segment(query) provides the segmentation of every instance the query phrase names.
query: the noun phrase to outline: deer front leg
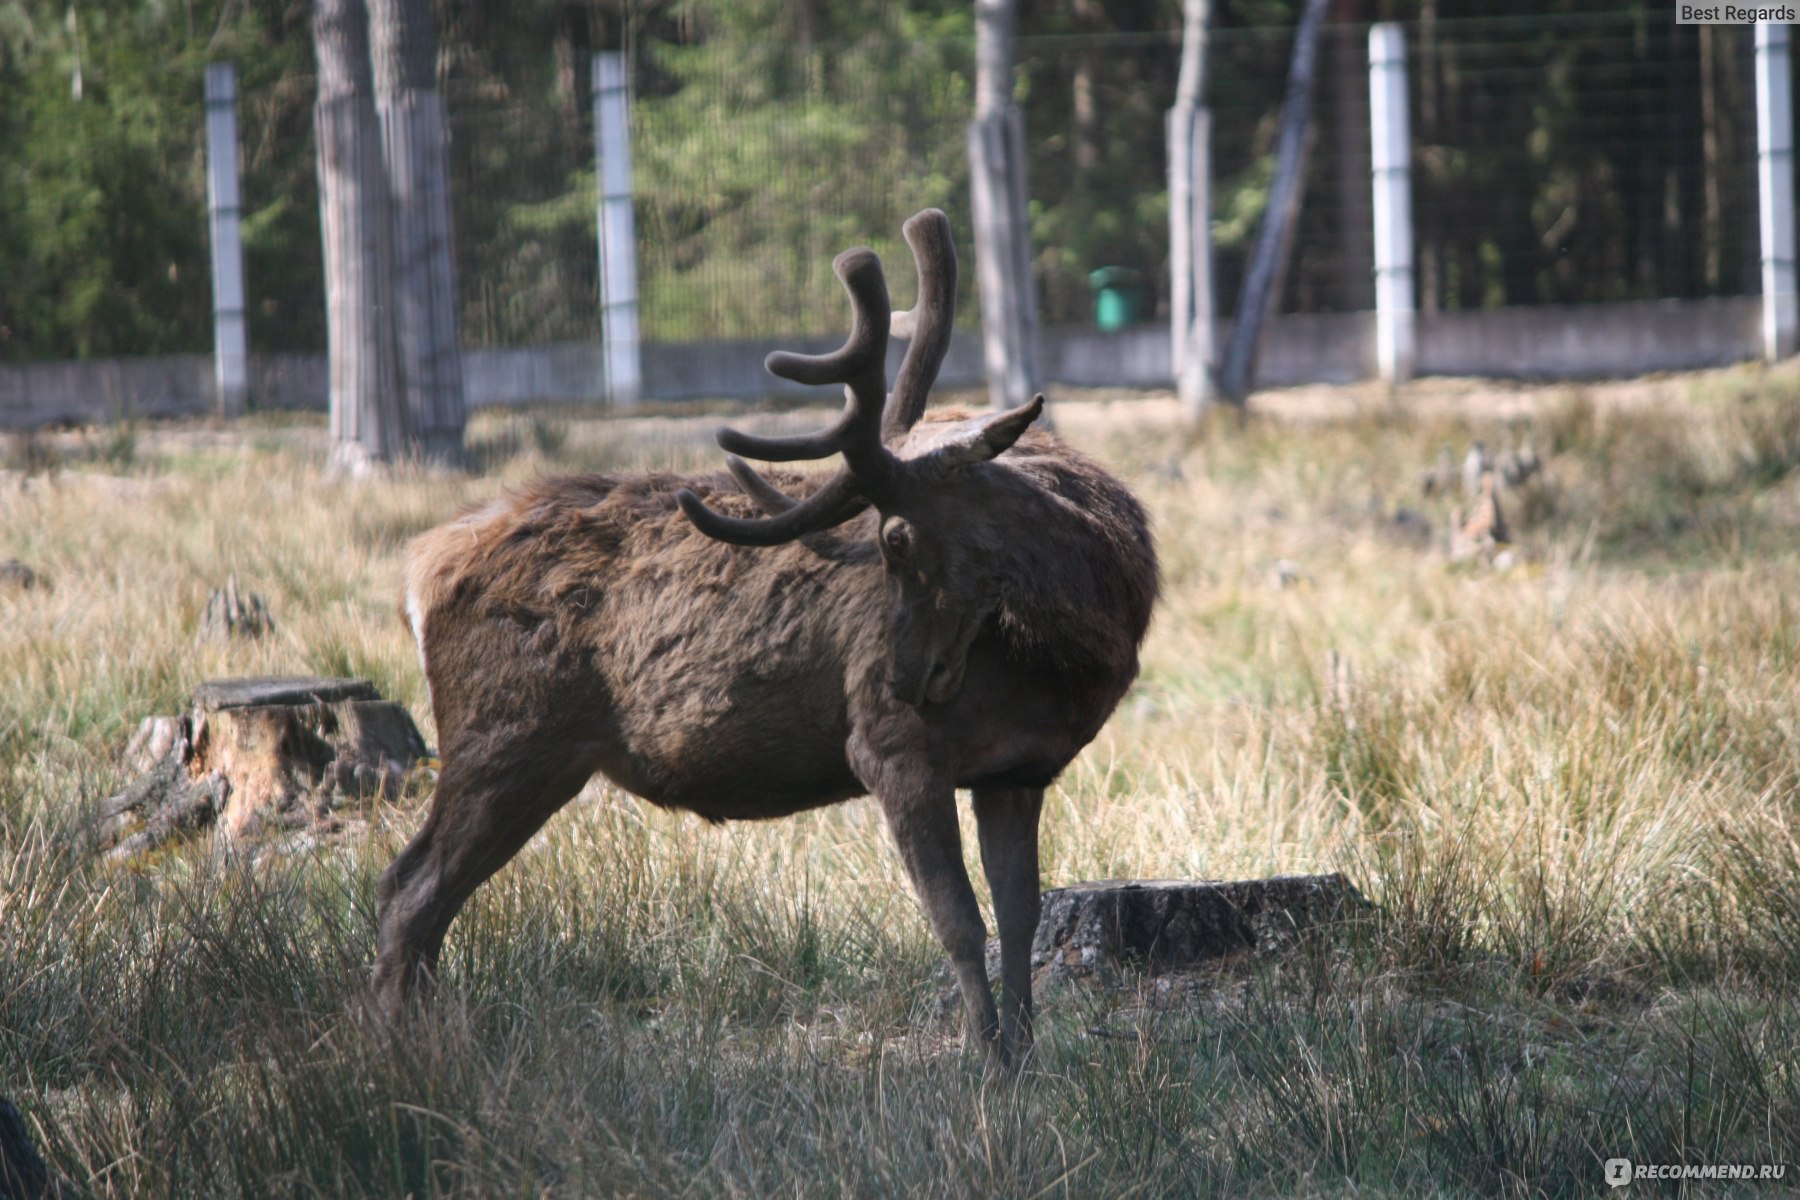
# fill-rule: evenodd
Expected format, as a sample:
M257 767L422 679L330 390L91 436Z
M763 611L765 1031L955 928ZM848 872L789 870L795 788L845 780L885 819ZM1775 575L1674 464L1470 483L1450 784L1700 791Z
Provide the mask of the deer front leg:
M1001 949L1001 1028L1003 1051L1016 1058L1029 1050L1033 1039L1033 1014L1030 952L1040 918L1038 827L1044 790L1036 788L975 788L973 796L982 861L991 892Z
M874 788L909 876L931 926L951 958L964 1004L968 1032L992 1065L1006 1066L1006 1051L999 1038L999 1022L984 963L986 932L970 880L964 866L952 783L934 772L891 769L884 770Z

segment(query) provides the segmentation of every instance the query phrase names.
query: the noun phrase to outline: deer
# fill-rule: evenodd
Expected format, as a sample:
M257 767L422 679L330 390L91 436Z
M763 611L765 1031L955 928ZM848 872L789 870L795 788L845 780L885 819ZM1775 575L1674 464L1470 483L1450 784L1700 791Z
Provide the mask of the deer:
M1045 790L1102 727L1133 681L1159 584L1156 553L1144 509L1121 481L1035 423L1045 398L1001 412L925 411L953 326L957 263L948 218L926 209L902 227L920 279L914 310L893 312L880 260L865 246L843 252L833 265L851 304L851 333L838 351L816 356L777 351L765 361L771 374L806 385L842 385L846 404L836 423L818 433L770 438L721 427L725 473L558 476L529 483L416 538L405 554L403 612L416 639L438 733L440 769L426 818L377 882L378 942L372 985L380 1009L398 1017L427 995L450 924L465 901L597 774L650 803L717 822L775 818L872 794L930 926L950 957L964 1006L966 1037L1007 1068L1032 1046L1031 945L1040 915L1038 828ZM985 971L986 929L962 855L957 789L969 790L1000 943L999 1006ZM829 477L748 466L833 458L842 463ZM890 395L885 367L889 336L910 339Z

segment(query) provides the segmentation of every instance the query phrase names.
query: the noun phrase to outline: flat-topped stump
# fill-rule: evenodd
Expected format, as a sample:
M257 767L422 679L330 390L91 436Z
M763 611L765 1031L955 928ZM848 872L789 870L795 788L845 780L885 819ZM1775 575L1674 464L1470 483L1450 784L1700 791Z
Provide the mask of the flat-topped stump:
M1279 950L1307 933L1326 930L1370 907L1344 875L1335 874L1293 875L1241 881L1118 880L1082 883L1045 892L1032 951L1033 974L1044 984L1133 968L1152 975L1184 970L1243 953Z
M304 676L274 676L233 678L203 682L193 691L194 706L209 712L246 708L336 704L348 701L380 701L380 693L369 680Z
M1109 985L1133 978L1178 976L1241 956L1274 954L1311 938L1328 938L1345 923L1371 911L1372 907L1344 875L1334 873L1233 881L1114 880L1081 883L1045 891L1031 955L1034 992L1047 992L1074 981ZM959 1002L953 973L947 961L937 974L938 1008L947 1015ZM988 940L985 960L990 978L999 977L999 939Z
M228 840L237 841L269 832L311 828L331 833L339 829L339 810L376 797L398 797L413 766L429 752L405 707L382 699L370 681L302 676L210 680L197 686L187 715L145 718L126 751L126 763L142 777L103 805L100 842L112 858L127 858L152 849L172 838L216 826Z

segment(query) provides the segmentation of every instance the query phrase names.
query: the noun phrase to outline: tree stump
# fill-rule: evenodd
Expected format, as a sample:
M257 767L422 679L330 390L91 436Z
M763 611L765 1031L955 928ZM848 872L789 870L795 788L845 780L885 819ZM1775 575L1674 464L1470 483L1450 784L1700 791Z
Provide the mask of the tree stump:
M1492 562L1497 552L1497 547L1511 542L1511 536L1500 504L1499 491L1493 471L1489 470L1480 477L1480 493L1471 509L1465 514L1460 508L1453 510L1450 523L1449 557L1454 563L1475 559Z
M1044 986L1084 977L1110 978L1122 967L1135 967L1153 975L1179 971L1245 952L1266 953L1290 945L1309 931L1323 930L1369 907L1353 885L1341 874L1284 876L1236 882L1116 881L1084 883L1046 892L1032 950L1033 975Z
M340 809L377 796L398 797L413 765L429 753L405 708L381 699L374 686L365 680L277 677L211 681L196 688L190 713L180 717L147 717L126 749L127 766L144 773L134 784L102 805L100 841L111 859L125 859L216 825L229 842L269 832L310 828L327 833L341 830Z
M256 638L272 631L275 624L261 596L256 593L240 593L236 574L232 572L223 588L212 589L195 638L198 643L210 640L229 641L239 638Z
M1367 911L1371 907L1344 875L1335 873L1237 881L1106 881L1082 883L1045 892L1031 954L1034 993L1045 993L1078 980L1110 986L1135 973L1157 978L1160 988L1172 977L1241 955L1276 953L1309 937L1328 936L1334 927ZM948 961L936 975L938 1012L946 1016L960 1008L960 993ZM999 978L999 939L988 940L985 966L991 979Z

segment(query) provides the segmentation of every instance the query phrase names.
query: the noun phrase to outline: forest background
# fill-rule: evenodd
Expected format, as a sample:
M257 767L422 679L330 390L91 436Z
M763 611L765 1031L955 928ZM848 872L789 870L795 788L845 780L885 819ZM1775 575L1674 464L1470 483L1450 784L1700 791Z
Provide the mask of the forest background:
M624 0L440 1L440 78L451 121L451 164L464 342L484 347L598 339L590 54L623 49L631 64L644 339L655 341L831 333L841 317L827 267L836 249L866 241L900 264L899 223L923 205L945 207L962 237L969 231L964 131L972 106L973 7L947 0ZM1410 35L1420 306L1423 310L1743 294L1757 290L1750 29L1676 25L1672 4L1591 0L1465 0L1447 17L1438 0L1335 0L1322 61L1305 205L1280 308L1298 313L1372 308L1366 24L1398 19ZM201 79L207 62L232 61L238 70L251 345L258 352L323 350L325 307L312 119L315 79L306 0L7 0L0 20L0 361L205 352L211 343ZM1047 324L1089 320L1093 271L1122 267L1139 286L1141 320L1158 317L1168 271L1163 114L1175 95L1181 9L1171 0L1022 2L1017 93L1024 107L1034 265ZM1271 175L1275 126L1299 0L1224 0L1214 4L1207 83L1213 121L1215 271L1220 307L1228 316ZM962 320L979 321L971 272L965 272Z

